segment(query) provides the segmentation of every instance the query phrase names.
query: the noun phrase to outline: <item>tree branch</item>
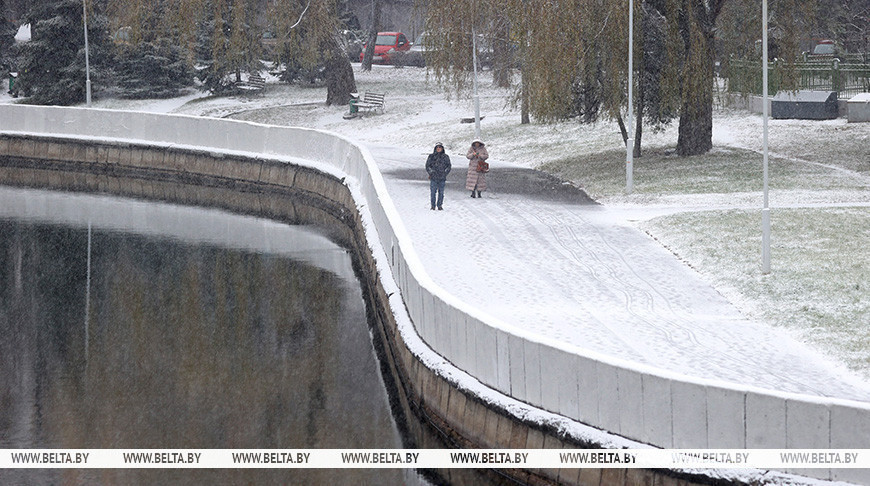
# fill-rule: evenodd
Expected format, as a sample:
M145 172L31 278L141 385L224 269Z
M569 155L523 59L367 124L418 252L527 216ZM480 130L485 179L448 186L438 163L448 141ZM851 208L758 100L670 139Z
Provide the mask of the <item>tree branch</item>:
M300 15L300 16L296 23L291 26L290 26L288 30L291 30L295 28L300 24L303 19L303 18L311 4L311 0L308 0L308 2L306 6Z

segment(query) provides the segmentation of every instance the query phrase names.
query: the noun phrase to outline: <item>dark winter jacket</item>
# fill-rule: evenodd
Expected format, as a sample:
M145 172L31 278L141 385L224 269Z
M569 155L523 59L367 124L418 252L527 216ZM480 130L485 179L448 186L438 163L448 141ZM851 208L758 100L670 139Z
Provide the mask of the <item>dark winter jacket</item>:
M445 153L436 151L429 155L426 164L426 170L431 180L441 181L446 180L447 176L452 168L449 156Z

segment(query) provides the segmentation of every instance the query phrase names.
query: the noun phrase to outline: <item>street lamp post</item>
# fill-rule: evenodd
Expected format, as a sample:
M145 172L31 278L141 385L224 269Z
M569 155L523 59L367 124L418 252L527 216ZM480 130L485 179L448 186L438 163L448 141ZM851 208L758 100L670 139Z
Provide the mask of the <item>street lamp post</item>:
M473 90L475 117L475 139L480 140L481 135L480 126L480 101L478 89L477 51L476 46L476 34L473 24L472 26L473 68Z
M84 30L85 55L86 69L86 104L89 108L91 105L91 82L89 72L89 48L88 39L87 16L87 9L86 0L83 0L83 8Z
M626 193L631 194L633 190L633 139L632 135L633 125L633 6L634 0L629 0L629 13L628 60L628 120L626 146Z
M762 274L770 274L770 216L768 192L768 129L769 107L768 78L768 15L767 0L763 0L762 5L763 11L762 20L763 34L762 43L763 97L763 199L762 222Z

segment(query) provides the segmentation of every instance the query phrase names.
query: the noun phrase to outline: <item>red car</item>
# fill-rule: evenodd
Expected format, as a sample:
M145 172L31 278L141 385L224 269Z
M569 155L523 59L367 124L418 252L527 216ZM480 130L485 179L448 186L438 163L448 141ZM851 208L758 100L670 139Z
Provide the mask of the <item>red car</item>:
M399 32L379 32L377 35L374 51L373 63L388 64L392 64L395 57L398 53L406 52L410 49L411 44L403 33ZM360 55L360 62L362 62L365 54L365 46Z

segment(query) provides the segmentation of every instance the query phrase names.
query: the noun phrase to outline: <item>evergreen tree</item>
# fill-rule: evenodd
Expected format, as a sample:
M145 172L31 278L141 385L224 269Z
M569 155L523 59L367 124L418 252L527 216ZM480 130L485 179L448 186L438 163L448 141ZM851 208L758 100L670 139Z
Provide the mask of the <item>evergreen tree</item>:
M10 20L5 17L5 12L0 11L0 53L7 53L14 43L14 38L17 32L17 26Z
M117 80L122 98L136 99L147 98L167 98L177 96L180 90L193 84L194 72L188 61L188 57L183 49L177 45L171 44L163 38L159 43L145 42L120 47L116 65Z
M223 93L233 91L236 85L242 81L242 72L260 72L263 66L260 61L261 49L260 40L264 29L256 23L257 3L253 0L208 0L205 5L205 15L203 26L207 29L199 39L198 52L204 55L198 60L206 67L198 73L204 87L213 93Z
M19 77L21 89L26 96L31 96L31 101L38 104L48 104L67 105L85 101L85 57L82 0L54 0L40 3L32 7L24 19L31 24L32 40L24 46L22 55L23 59ZM91 69L91 77L96 87L103 84L99 81L107 79L106 71L108 55L106 48L107 38L105 34L107 27L106 17L101 12L101 5L88 2L88 31L90 50L89 57Z
M259 4L256 0L206 0L203 5L202 13L198 26L195 49L197 61L201 66L198 76L204 88L214 93L222 93L233 92L242 80L242 73L259 73L263 68L260 58L262 51L260 40L263 35L264 27L256 20Z
M188 26L179 21L182 9L186 7L188 11L196 9L188 2L169 2L165 0L111 0L108 9L115 38L115 72L120 98L162 98L176 96L182 88L193 85L193 56L191 51L192 23Z
M218 94L232 90L232 84L226 77L226 73L223 69L219 58L221 51L216 48L217 39L222 38L222 19L216 18L214 8L211 8L212 0L207 0L201 18L197 24L197 32L195 50L197 67L197 77L202 84L202 88Z
M7 72L17 70L14 49L15 42L14 38L17 32L17 25L11 20L6 18L6 9L0 10L0 77L0 82L4 83L4 91L8 90L8 85L5 84Z

